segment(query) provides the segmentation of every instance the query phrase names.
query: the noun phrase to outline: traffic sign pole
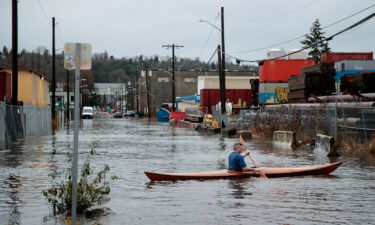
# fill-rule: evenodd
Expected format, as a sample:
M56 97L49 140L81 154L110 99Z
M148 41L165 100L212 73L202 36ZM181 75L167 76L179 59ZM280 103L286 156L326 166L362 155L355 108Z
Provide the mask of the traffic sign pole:
M73 151L72 170L72 206L71 217L72 225L76 225L77 198L77 188L78 166L78 143L79 135L78 137L79 131L80 109L80 74L81 48L81 44L77 43L75 47L75 85L74 118L74 147Z
M74 113L74 136L73 147L72 170L72 197L71 220L71 224L76 225L77 205L77 191L78 169L78 147L79 133L80 111L80 70L91 70L91 56L92 58L91 49L91 45L82 43L66 43L64 47L65 51L64 60L64 65L65 69L70 70L75 70L75 80Z

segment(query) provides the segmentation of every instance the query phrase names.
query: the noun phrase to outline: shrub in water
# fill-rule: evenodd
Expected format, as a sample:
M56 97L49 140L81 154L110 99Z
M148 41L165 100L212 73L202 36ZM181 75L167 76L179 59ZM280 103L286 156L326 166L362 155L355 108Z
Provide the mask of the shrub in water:
M108 165L105 165L100 171L95 174L90 164L89 157L95 154L94 150L91 150L90 154L85 161L80 172L80 177L77 186L77 213L82 214L87 209L92 206L101 205L103 196L110 193L110 182L118 178L115 176L108 177L110 169ZM52 187L42 192L50 204L52 205L54 214L61 214L66 213L70 215L72 203L72 169L70 168L60 171L57 170L50 174L49 175L53 181ZM61 175L65 175L65 179L61 180ZM69 155L69 162L71 162L71 155Z

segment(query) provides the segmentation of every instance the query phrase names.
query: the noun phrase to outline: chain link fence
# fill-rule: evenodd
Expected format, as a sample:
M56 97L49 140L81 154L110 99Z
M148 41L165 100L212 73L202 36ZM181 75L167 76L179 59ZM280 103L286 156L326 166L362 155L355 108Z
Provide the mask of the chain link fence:
M366 146L375 147L375 107L350 107L347 106L343 107L339 107L337 110L337 134L338 142L344 142L350 146L356 148L361 148L362 146Z
M375 104L369 103L364 104L360 102L357 103L354 102L350 103L337 103L315 104L309 104L295 105L291 104L279 105L272 105L264 106L259 109L242 110L237 117L236 127L248 127L255 132L270 138L275 130L283 130L292 131L296 133L299 140L306 142L313 140L317 134L322 134L334 137L336 141L339 145L358 147L368 146L374 144L375 146Z
M24 119L24 126L25 136L30 136L43 135L50 134L52 130L52 125L51 127L52 122L51 119L52 117L50 108L36 107L25 106L23 107Z
M24 138L30 136L50 134L52 129L51 124L51 112L50 108L27 106L16 106L10 105L0 102L0 147L4 147L8 144Z

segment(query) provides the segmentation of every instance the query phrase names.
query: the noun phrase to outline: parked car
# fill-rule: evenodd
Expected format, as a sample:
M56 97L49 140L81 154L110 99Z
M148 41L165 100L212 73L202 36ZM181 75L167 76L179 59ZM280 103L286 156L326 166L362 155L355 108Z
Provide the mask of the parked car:
M144 117L144 112L142 111L138 111L135 113L139 116L137 117Z
M82 118L85 119L92 119L94 115L94 112L93 107L89 106L84 106L82 112Z
M136 112L134 111L127 111L126 115L130 117L134 117L136 114Z
M124 111L118 111L120 112L116 112L113 116L116 118L123 118L123 117L125 113Z

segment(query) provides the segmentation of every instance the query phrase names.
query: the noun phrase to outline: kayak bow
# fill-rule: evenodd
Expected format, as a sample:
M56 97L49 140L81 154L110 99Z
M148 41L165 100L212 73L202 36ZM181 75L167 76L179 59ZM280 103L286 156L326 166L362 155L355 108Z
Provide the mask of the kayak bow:
M255 168L255 171L236 172L225 170L209 172L187 173L163 173L145 172L146 176L152 181L165 181L188 180L195 180L218 179L238 179L252 177L259 177L259 171L262 171L268 178L281 177L301 176L312 175L324 175L329 174L338 168L343 162L336 162L330 164L314 166L297 168L275 168L269 167L259 168Z

